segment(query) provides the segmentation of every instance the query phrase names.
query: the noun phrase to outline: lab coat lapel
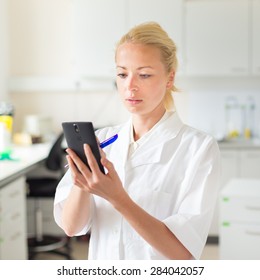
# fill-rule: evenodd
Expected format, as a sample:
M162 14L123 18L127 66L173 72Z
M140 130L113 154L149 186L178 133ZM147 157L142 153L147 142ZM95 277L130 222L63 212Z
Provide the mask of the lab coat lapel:
M116 151L119 157L122 166L125 166L126 160L127 160L128 152L130 141L130 134L131 124L131 120L129 120L122 128L119 133L118 138L117 144Z
M113 148L111 151L110 155L114 165L117 171L120 176L121 181L124 183L125 177L125 167L128 154L128 151L130 142L130 138L131 120L130 120L124 124L118 133L118 137L117 141L113 144Z
M143 145L135 151L131 158L131 168L136 167L141 165L145 165L155 163L160 161L163 151L165 147L165 143L177 136L183 124L179 118L176 112L175 112L159 125L156 129Z

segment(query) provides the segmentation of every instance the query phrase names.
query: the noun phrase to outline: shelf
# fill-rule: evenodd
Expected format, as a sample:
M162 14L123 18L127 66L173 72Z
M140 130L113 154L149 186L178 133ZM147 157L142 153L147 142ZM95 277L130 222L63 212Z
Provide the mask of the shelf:
M110 91L115 89L115 85L114 81L112 77L90 77L82 78L48 77L31 76L29 77L11 77L9 80L9 90L12 92L22 92L53 91L65 91L69 92L74 91Z

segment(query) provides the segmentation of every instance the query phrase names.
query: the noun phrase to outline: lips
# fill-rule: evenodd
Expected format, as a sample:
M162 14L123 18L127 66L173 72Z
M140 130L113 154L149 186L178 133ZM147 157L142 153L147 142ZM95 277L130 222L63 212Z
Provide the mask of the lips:
M126 99L126 101L127 102L132 105L136 105L141 103L143 101L140 99L133 99L130 98Z

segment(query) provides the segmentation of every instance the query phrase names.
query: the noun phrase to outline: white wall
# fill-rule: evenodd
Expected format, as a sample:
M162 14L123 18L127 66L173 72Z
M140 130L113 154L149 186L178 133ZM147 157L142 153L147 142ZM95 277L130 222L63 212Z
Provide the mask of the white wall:
M0 0L0 101L9 99L8 98L7 91L7 85L8 65L8 44L7 23L7 1L9 0Z
M10 76L41 76L71 78L74 74L74 66L71 36L71 0L25 0L21 1L9 0L10 64ZM24 116L28 114L38 114L52 116L54 130L59 130L61 121L71 119L81 119L92 120L98 127L113 124L124 121L128 116L114 90L104 91L53 91L36 90L26 92L12 91L10 97L15 106L15 130L21 130ZM224 114L225 98L230 95L238 96L239 102L243 103L249 94L255 97L257 108L257 116L259 120L260 102L260 83L259 78L246 78L233 77L231 78L208 78L178 79L177 86L184 91L175 95L177 108L183 120L192 125L217 136L225 133L225 118ZM3 41L3 36L0 36L0 42ZM0 44L0 50L4 47ZM2 4L5 0L0 0ZM0 14L2 10L0 6Z
M232 96L236 98L238 102L241 106L245 104L249 96L253 97L256 106L255 111L255 118L254 123L257 136L260 137L260 81L259 77L250 78L248 77L229 77L223 78L204 78L182 79L181 84L186 93L188 102L186 104L188 108L185 120L191 125L209 133L218 138L224 137L227 129L225 106L228 97Z

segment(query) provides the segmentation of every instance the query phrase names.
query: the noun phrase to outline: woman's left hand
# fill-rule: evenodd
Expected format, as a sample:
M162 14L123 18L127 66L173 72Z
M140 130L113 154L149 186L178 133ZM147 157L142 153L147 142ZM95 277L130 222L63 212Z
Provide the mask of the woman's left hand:
M90 169L81 161L74 151L67 149L69 166L70 166L71 172L75 182L83 176L87 184L81 184L80 188L84 188L84 190L89 192L89 193L97 195L109 201L110 203L115 204L121 200L122 200L122 196L127 195L123 187L120 179L112 163L106 158L105 153L101 152L101 163L107 171L106 175L100 170L96 160L88 144L84 144L84 148L85 154L87 158Z

